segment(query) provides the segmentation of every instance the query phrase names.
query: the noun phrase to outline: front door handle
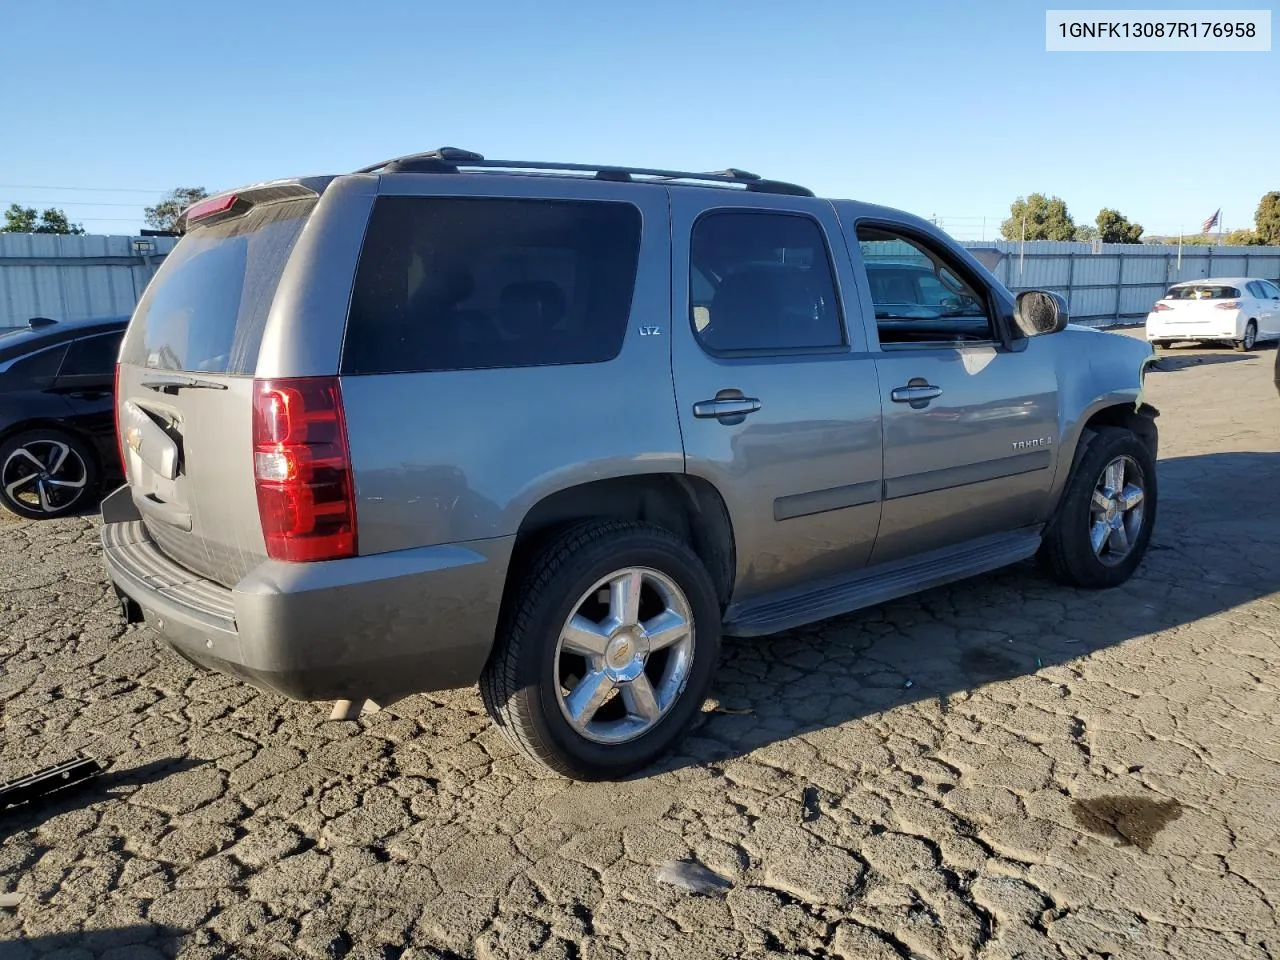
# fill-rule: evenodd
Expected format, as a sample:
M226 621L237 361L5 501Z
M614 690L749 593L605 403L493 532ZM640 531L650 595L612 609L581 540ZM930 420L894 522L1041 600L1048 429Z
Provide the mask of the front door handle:
M892 401L897 403L924 404L942 395L942 388L929 384L924 381L917 382L913 381L907 385L892 389L890 396Z
M694 417L708 419L713 418L726 422L740 422L745 416L761 409L762 405L759 399L745 397L734 397L730 398L719 398L697 402L693 406Z

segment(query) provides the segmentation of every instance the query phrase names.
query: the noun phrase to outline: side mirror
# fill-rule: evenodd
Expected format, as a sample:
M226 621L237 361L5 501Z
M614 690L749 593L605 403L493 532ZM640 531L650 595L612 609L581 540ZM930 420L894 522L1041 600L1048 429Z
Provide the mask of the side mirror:
M1065 329L1069 322L1069 313L1066 299L1059 294L1049 291L1033 290L1018 293L1015 303L1015 321L1020 331L1027 337L1040 336L1059 332Z

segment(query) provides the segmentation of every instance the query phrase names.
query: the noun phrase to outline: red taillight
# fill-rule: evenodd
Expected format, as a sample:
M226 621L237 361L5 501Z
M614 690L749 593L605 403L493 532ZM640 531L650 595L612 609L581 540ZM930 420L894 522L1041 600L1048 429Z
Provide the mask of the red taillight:
M1225 300L1215 304L1215 309L1228 310L1238 309L1240 305L1240 300Z
M1173 309L1172 306L1162 301L1157 301L1153 307L1153 312L1159 312Z
M231 209L238 199L236 195L230 194L197 202L187 209L186 218L189 223L218 213L222 213Z
M355 500L340 388L336 377L255 380L253 433L255 482L261 523L269 558L287 561L316 561L355 556L356 552Z
M120 385L120 366L118 362L115 366L113 396L114 423L117 442L117 451L119 452L121 469L127 479L127 455L124 438L120 428L120 408L121 404Z

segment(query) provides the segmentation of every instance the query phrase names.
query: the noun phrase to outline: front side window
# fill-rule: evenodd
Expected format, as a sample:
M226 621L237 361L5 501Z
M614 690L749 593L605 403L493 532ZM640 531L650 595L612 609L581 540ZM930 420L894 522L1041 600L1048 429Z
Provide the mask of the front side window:
M753 351L798 352L839 348L845 343L836 287L822 228L809 216L740 211L707 213L695 223L691 237L690 319L700 343L713 354Z
M882 345L917 343L992 340L994 329L986 296L975 279L967 279L965 270L950 256L931 244L881 225L860 225L857 230L860 251L875 312L879 340Z
M1263 280L1258 283L1262 291L1264 299L1280 299L1280 288L1269 281Z
M479 198L381 197L375 204L356 276L342 360L343 374L418 372L605 362L617 356L624 340L636 278L642 219L635 205L617 202Z

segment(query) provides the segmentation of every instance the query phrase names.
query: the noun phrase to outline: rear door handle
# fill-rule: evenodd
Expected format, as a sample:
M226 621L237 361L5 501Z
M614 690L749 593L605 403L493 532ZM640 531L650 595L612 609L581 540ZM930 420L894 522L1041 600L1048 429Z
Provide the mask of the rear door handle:
M711 400L706 400L695 403L693 407L694 416L698 418L713 418L717 419L738 418L738 422L747 415L760 410L762 405L759 399L742 397L740 398L719 398Z
M942 395L942 387L927 384L912 384L892 389L890 396L893 402L902 403L926 403Z

